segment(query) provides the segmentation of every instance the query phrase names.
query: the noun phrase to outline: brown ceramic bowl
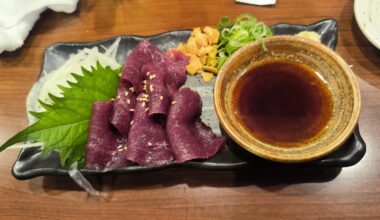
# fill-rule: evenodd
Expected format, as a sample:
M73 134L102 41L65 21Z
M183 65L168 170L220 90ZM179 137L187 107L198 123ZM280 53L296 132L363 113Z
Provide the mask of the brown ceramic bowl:
M260 157L275 161L291 163L304 162L313 160L323 157L336 150L345 142L352 132L357 123L361 105L361 101L359 88L353 72L344 60L336 53L327 47L311 40L293 36L277 36L268 38L264 42L267 49L265 52L261 42L254 42L240 49L231 56L221 69L217 78L214 90L214 103L217 115L223 128L231 138L241 146L250 152ZM300 146L290 147L283 147L261 141L256 138L241 124L232 110L231 104L232 96L231 85L238 80L244 71L259 62L267 60L268 59L287 59L305 64L318 73L326 84L332 95L333 106L331 117L323 131L319 134Z

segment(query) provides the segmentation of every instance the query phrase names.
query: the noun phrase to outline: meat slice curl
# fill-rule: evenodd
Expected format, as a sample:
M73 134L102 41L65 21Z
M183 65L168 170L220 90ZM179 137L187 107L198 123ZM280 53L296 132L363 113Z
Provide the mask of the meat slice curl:
M174 95L173 104L170 109L166 125L166 129L169 140L177 162L183 162L194 159L205 159L210 157L217 153L225 144L225 138L217 135L213 132L211 128L206 125L200 120L201 108L201 99L198 93L193 91L189 88L182 88Z
M142 93L137 97L137 101L132 125L128 135L127 154L127 158L131 161L144 166L159 166L170 163L174 160L174 156L169 144L166 133L165 128L165 124L160 120L156 120L155 118L149 117L148 110L148 104L146 100L147 94Z

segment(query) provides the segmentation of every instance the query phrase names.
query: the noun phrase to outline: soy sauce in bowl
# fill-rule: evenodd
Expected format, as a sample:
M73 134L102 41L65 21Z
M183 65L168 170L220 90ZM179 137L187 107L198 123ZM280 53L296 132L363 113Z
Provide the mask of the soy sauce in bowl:
M223 129L234 142L246 150L262 158L283 163L303 163L321 158L339 149L350 136L357 123L361 105L360 91L354 74L346 62L335 52L320 43L299 37L282 35L283 36L275 36L251 43L236 51L225 63L218 74L214 89L214 104L216 113Z
M233 104L232 107L238 119L244 128L252 135L261 141L283 147L296 147L308 142L309 140L323 132L331 116L333 105L332 96L330 91L325 82L320 78L316 72L306 65L292 61L284 60L273 60L265 61L249 69L238 78L232 89Z

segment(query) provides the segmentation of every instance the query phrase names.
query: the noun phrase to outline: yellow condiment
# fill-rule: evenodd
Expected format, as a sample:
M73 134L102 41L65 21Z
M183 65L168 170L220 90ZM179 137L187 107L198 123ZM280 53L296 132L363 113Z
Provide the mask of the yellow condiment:
M216 67L218 63L216 57L218 49L219 32L214 28L207 26L202 29L198 28L194 28L188 41L184 44L182 43L178 45L177 49L185 54L190 57L189 63L186 67L187 73L191 75L200 74L205 82L208 82L212 80L214 74L219 73Z

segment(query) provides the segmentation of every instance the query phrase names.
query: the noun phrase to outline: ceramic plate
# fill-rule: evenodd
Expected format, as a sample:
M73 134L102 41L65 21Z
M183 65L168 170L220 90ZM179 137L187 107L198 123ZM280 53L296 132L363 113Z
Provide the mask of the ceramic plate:
M354 11L356 20L361 30L369 41L375 46L379 49L380 49L380 0L355 0L354 7Z

